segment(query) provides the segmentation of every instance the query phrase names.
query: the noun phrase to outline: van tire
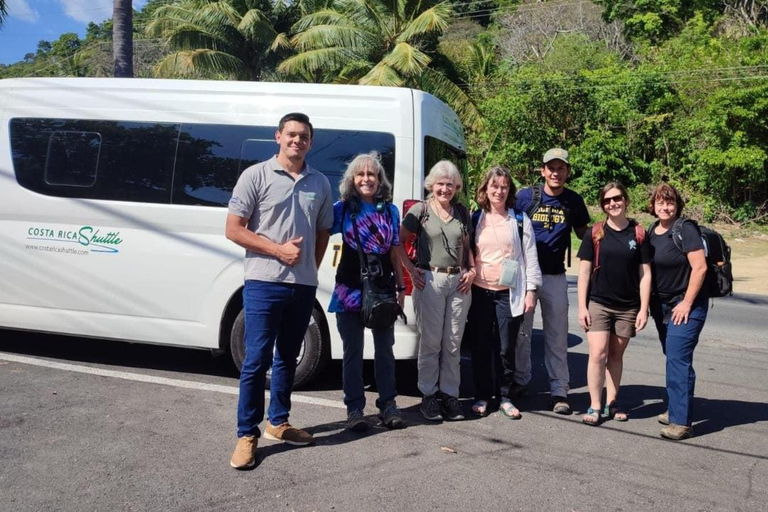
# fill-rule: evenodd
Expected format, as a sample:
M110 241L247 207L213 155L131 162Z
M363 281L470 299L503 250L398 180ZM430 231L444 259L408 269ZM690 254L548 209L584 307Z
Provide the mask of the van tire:
M299 388L311 382L322 372L330 358L330 341L327 334L327 327L323 314L318 308L314 308L307 331L305 334L302 348L300 352L294 380L294 388ZM238 371L241 370L245 355L244 337L245 321L244 310L241 310L233 323L230 340L230 350L233 361ZM271 369L267 374L266 384L268 389L270 382Z

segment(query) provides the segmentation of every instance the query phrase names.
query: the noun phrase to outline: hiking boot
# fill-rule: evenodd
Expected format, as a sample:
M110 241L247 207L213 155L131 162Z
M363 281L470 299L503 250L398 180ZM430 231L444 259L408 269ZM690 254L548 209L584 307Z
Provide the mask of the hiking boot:
M672 440L681 440L689 438L693 436L692 427L670 423L669 425L661 429L660 435L664 438Z
M551 396L550 402L553 412L563 415L570 415L572 412L571 408L566 398L562 396Z
M666 411L665 412L659 415L657 419L659 423L664 425L668 425L670 424L669 417L669 413L670 412Z
M347 420L347 429L359 433L367 431L369 429L369 425L365 419L362 410L353 410L348 413Z
M509 398L520 398L524 397L528 395L528 390L527 386L517 383L513 383L509 391Z
M267 439L277 441L281 441L294 446L304 446L314 444L315 440L311 434L303 430L292 427L288 422L275 426L268 421L264 433L264 438Z
M440 407L434 395L428 395L423 397L422 403L420 408L421 412L425 419L432 421L439 421L443 420L443 416L441 414Z
M244 436L239 438L230 462L231 467L241 470L253 468L256 463L256 452L258 441L257 436L250 435L252 436Z
M391 401L386 403L385 407L380 411L379 417L383 425L390 429L402 429L406 427L406 425L399 410L394 401Z
M465 418L461 404L455 397L448 396L443 400L442 409L442 413L444 418L451 421L455 421L464 420Z

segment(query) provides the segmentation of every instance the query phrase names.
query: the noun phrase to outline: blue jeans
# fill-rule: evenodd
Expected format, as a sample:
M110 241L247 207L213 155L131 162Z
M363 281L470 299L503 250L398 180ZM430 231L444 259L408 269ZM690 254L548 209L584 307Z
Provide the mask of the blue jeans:
M696 375L692 364L693 354L708 313L708 297L700 293L694 302L690 312L688 322L674 325L671 320L671 311L679 301L669 304L663 303L654 298L651 302L651 312L658 330L663 352L666 356L666 384L668 399L669 422L680 425L690 426L692 422L692 409Z
M359 312L336 313L338 330L343 343L343 386L344 402L347 407L348 412L364 409L366 401L364 392L363 371L364 326ZM374 364L375 378L379 396L376 405L382 411L388 403L396 398L395 377L395 360L393 352L394 338L394 325L386 329L378 329L372 330L374 341Z
M470 308L467 325L471 342L472 365L476 399L488 401L494 396L500 400L510 398L510 390L514 383L517 334L523 320L523 315L514 317L511 312L509 290L495 291L472 285L472 304Z
M309 323L314 304L316 287L304 285L247 280L243 292L245 316L245 356L241 370L238 409L238 437L253 435L260 437L258 425L264 417L266 371L272 366L268 420L273 425L280 425L288 420L291 405L290 401L298 355Z

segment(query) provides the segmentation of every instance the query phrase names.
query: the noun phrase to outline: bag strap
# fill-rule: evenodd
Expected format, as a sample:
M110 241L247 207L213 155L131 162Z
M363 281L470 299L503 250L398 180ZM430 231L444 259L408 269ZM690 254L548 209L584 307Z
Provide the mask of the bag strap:
M362 251L360 238L356 221L357 213L353 212L349 215L352 223L354 236L356 243L356 248L358 253L360 266L361 270L361 277L364 277L368 275L368 266L367 259L364 252ZM343 222L343 216L342 219Z

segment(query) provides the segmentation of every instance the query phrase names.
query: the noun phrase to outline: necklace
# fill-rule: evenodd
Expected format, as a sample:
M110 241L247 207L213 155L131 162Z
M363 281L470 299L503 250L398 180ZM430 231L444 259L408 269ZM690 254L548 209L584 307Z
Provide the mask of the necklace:
M433 202L432 207L438 215L441 220L446 223L450 221L453 217L453 206L451 206L449 211L447 211L440 206L438 202L434 199L432 199Z

